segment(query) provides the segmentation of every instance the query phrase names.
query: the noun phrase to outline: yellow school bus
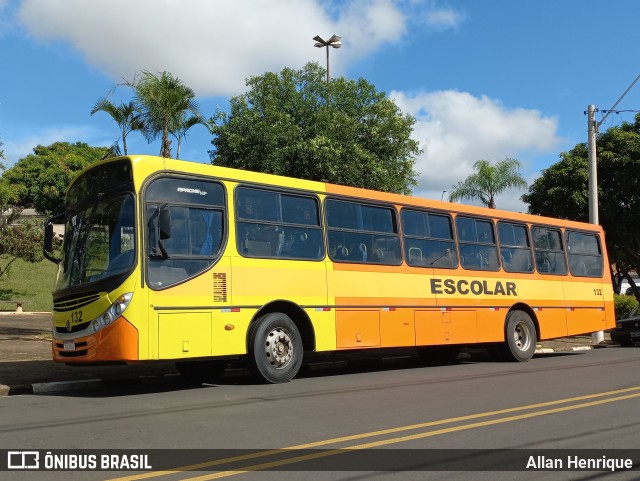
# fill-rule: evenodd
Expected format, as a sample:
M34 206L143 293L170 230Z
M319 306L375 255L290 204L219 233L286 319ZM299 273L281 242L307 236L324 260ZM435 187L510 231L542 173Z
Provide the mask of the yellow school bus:
M532 358L537 341L607 329L614 326L613 291L602 229L595 225L463 205L150 156L128 156L92 164L71 183L66 196L66 212L46 222L45 253L59 265L53 293L53 360L66 363L133 362L174 359L182 375L194 379L216 379L231 359L243 357L254 374L268 382L286 382L296 376L305 352L413 346L424 356L455 356L463 345L486 344L494 354L520 362ZM51 255L53 222L66 224L60 258Z

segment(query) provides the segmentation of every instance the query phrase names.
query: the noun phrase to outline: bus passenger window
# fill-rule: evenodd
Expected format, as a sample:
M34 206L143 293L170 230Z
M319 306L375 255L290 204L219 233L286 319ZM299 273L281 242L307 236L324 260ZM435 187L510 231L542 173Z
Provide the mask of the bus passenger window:
M582 277L602 277L603 271L603 260L598 236L595 234L566 231L567 251L569 262L569 268L572 275Z
M340 262L346 262L389 265L401 265L401 252L397 229L394 209L390 207L361 204L356 202L328 199L326 205L329 255L332 260Z
M495 271L499 270L500 266L493 228L493 223L488 220L478 219L463 217L456 217L456 223L462 267L471 270L482 270Z
M247 257L257 257L308 260L320 260L323 254L322 235L319 219L318 200L314 197L239 186L236 190L236 228L237 248L240 255Z
M458 264L452 226L450 217L446 215L403 209L401 214L404 248L407 264L414 267L456 268Z
M506 272L523 273L533 273L533 259L529 241L527 226L500 221L498 224L498 230L500 245L500 253L503 267Z
M567 266L563 246L561 234L559 230L542 227L532 227L532 234L535 256L535 262L537 271L544 274L563 275L567 275Z

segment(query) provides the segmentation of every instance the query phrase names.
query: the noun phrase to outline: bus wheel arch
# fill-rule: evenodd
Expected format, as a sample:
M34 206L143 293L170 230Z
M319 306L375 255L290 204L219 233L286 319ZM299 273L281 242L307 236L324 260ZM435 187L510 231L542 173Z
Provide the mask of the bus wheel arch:
M262 381L273 383L281 383L290 381L298 372L302 363L304 350L308 345L313 346L313 339L308 338L312 335L310 320L305 324L305 316L301 316L299 312L304 312L299 307L287 302L274 302L262 308L254 317L249 327L247 341L248 365L254 377Z
M264 305L256 313L252 319L249 328L258 320L268 314L275 312L279 312L287 315L296 326L299 333L302 338L303 346L305 351L311 351L315 350L315 335L311 320L306 312L299 306L292 302L284 300L277 300ZM249 338L246 339L248 343Z
M510 309L505 318L504 329L504 342L494 346L490 350L491 354L498 359L519 362L525 362L530 360L535 352L537 340L539 339L539 325L536 317L532 309L525 304L520 303L515 305Z
M517 310L525 312L531 319L534 325L535 329L536 338L538 341L541 337L539 322L535 313L533 309L528 305L524 303L520 302L513 305L507 314L507 318L509 313ZM505 319L505 330L506 328L506 317ZM505 334L506 336L506 329Z

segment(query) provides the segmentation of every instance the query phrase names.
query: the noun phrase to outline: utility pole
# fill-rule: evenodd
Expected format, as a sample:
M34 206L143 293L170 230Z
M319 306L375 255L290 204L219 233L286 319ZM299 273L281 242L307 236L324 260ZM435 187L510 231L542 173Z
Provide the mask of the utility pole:
M593 224L599 224L598 207L597 176L596 141L596 137L598 125L595 118L596 109L595 105L588 105L588 175L589 209L589 222ZM592 333L592 343L597 346L604 341L604 332L602 330Z
M612 108L608 110L602 119L598 123L595 119L595 114L597 110L595 105L588 105L587 113L588 117L588 164L589 186L589 222L593 224L599 224L598 205L597 178L597 154L596 137L598 129L615 108L631 89L640 79L640 74L632 83L615 103ZM604 335L603 331L599 331L592 334L592 340L593 344L600 344L604 339Z
M599 224L598 207L597 174L596 157L596 136L598 125L595 119L595 115L596 109L595 105L589 105L587 110L588 118L588 182L589 204L589 222L593 224Z

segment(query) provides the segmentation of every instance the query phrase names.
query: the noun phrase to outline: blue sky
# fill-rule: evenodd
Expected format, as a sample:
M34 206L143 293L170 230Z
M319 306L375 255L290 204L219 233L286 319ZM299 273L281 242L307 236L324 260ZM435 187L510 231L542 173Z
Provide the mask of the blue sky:
M95 101L109 92L113 86L143 70L172 72L195 90L203 114L209 118L217 108L227 109L229 96L244 92L244 78L288 67L299 68L310 60L325 64L325 51L314 47L312 37L342 34L344 47L330 52L332 76L363 77L391 96L404 111L417 117L414 134L424 151L415 164L420 178L414 194L440 199L445 191L471 173L475 160L515 157L523 163L523 173L529 183L558 159L558 154L587 139L586 105L608 110L640 72L637 26L640 20L640 2L629 0L520 0L366 0L349 2L318 0L164 0L0 0L0 137L10 166L40 144L46 145L59 140L108 146L120 136L116 125L105 113L88 114ZM193 127L182 147L181 158L207 163L211 137L204 126ZM128 138L129 152L158 154L159 142L149 144L134 133ZM517 199L522 192L511 192L498 199L498 207L517 211L527 208ZM636 85L617 108L621 110L640 110L640 84ZM600 130L634 119L633 112L610 115ZM129 100L131 92L123 87L115 90L113 101Z

